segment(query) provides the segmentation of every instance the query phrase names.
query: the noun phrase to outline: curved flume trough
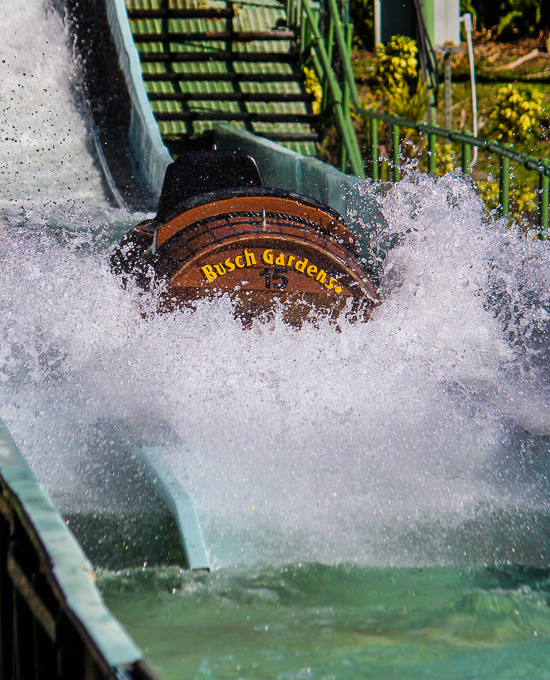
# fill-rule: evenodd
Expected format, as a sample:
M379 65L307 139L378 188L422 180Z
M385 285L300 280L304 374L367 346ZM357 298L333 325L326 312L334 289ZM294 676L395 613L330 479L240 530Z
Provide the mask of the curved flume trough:
M435 179L411 172L398 186L360 186L365 201L379 201L388 226L371 233L373 245L399 242L379 264L384 304L374 310L368 323L304 323L298 332L275 315L273 322L244 329L226 295L196 307L157 314L158 290L149 293L111 273L111 244L149 215L126 214L103 199L102 178L86 148L86 128L69 95L73 72L58 17L28 12L28 4L16 25L14 11L0 30L11 51L26 59L23 70L8 60L0 67L14 99L2 112L2 127L10 130L2 159L5 180L0 186L4 231L0 244L0 412L23 454L91 556L95 544L98 565L117 552L129 556L124 571L103 572L99 580L110 605L162 672L215 677L364 677L370 672L389 677L542 677L548 674L549 403L548 380L549 257L546 247L488 217L471 187L458 173ZM214 572L193 574L140 562L145 550L181 561L172 521L140 456L158 457L193 500ZM154 541L161 534L170 539L160 548Z

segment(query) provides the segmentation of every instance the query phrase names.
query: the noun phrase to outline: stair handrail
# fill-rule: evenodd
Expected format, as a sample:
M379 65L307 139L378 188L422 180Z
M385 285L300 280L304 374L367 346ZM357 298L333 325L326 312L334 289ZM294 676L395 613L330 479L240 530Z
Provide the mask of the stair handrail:
M345 101L339 83L332 67L325 43L320 31L315 12L308 0L301 0L303 16L312 34L310 41L305 45L306 49L311 47L313 51L312 58L314 69L318 78L327 84L331 100L335 123L342 143L346 151L352 173L362 179L365 178L362 157L357 138L349 114L344 111ZM302 38L306 32L302 31ZM290 6L288 11L293 12Z
M470 148L474 146L499 156L499 201L502 216L509 216L509 206L510 160L538 174L539 180L538 225L541 231L539 238L546 240L549 224L550 166L549 160L515 152L507 146L499 144L495 141L421 122L414 121L364 108L361 104L351 64L351 58L337 6L336 0L327 0L330 16L334 26L345 79L356 114L370 119L371 174L373 180L378 180L378 153L377 130L373 120L387 122L392 126L392 143L393 181L400 180L399 166L399 128L413 129L420 133L428 134L428 172L436 172L436 155L435 138L440 137L462 145L462 171L466 174L470 174ZM304 6L309 0L302 0Z

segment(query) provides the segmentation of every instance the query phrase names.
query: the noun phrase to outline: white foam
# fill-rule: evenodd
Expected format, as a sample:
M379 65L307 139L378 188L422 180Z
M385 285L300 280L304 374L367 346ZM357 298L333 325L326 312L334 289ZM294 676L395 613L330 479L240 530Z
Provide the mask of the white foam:
M0 10L4 18L0 25L0 78L2 85L0 116L0 132L2 143L2 153L0 159L0 210L10 215L51 212L62 206L76 208L84 201L107 207L100 174L91 157L87 128L76 108L78 81L78 71L69 48L69 37L59 14L50 9L50 5L42 0L29 0L23 3L16 3L0 0Z
M100 178L87 151L87 132L70 95L74 73L61 20L36 2L2 12L11 19L0 28L4 97L0 125L4 136L0 188L3 233L0 243L0 414L60 509L104 509L109 495L89 492L79 472L89 463L98 433L117 432L122 444L163 443L175 474L193 494L215 563L297 559L401 564L508 559L547 561L543 524L548 512L547 458L550 427L547 372L549 264L548 249L500 223L490 223L473 189L457 174L438 179L412 174L385 193L381 201L390 229L401 241L386 260L381 289L385 301L368 324L307 324L298 332L279 321L244 331L227 299L202 304L196 312L146 313L153 300L133 289L124 290L110 270L106 243L140 217L110 210L103 197ZM378 193L377 187L365 183L364 194Z
M384 302L368 324L306 325L298 332L279 321L243 330L226 298L202 305L196 313L143 314L146 302L135 289L124 291L109 269L107 253L89 236L86 250L79 241L61 243L45 230L10 229L2 243L0 275L2 415L59 506L70 509L83 501L77 477L100 423L125 422L135 441L164 438L169 428L181 439L166 445L173 470L194 497L214 557L217 561L307 559L377 562L455 561L458 548L448 535L494 512L547 513L544 475L520 448L546 446L541 436L549 432L548 396L534 331L546 337L544 307L547 303L548 256L545 244L532 242L501 224L488 224L478 198L458 176L414 176L389 190L382 205L392 231L401 233L401 243L388 257L382 283ZM467 550L485 559L496 549L488 536L470 537ZM490 294L503 282L509 297L490 305ZM518 441L514 423L536 435L522 434ZM482 540L485 552L471 546ZM516 472L504 475L501 466Z

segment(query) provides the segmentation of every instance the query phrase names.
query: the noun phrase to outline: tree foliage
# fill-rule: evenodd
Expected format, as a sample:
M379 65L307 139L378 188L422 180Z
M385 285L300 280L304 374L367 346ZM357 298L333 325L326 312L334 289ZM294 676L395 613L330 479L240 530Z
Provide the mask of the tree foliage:
M478 28L482 26L495 31L496 37L506 40L525 36L547 28L550 22L550 2L544 0L461 0L461 11L471 13L475 17Z
M521 37L550 28L550 0L461 0L461 13L471 13L479 29L482 25L488 29L493 29L497 38L507 40ZM350 0L350 12L355 32L356 42L364 48L371 48L374 43L374 0Z
M373 47L374 43L374 4L373 0L350 0L350 14L351 20L354 25L354 41L361 49L369 49Z

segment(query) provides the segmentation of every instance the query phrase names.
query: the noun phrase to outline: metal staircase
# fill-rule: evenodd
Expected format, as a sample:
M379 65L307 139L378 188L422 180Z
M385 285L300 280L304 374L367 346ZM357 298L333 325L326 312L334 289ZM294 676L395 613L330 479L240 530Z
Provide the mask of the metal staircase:
M284 6L276 0L241 0L237 3L230 0L125 0L133 36L141 58L143 77L152 109L160 128L163 139L173 155L188 147L194 138L208 132L214 121L227 121L241 128L285 145L306 155L315 155L318 137L319 117L312 112L313 96L305 91L296 33L288 28Z

